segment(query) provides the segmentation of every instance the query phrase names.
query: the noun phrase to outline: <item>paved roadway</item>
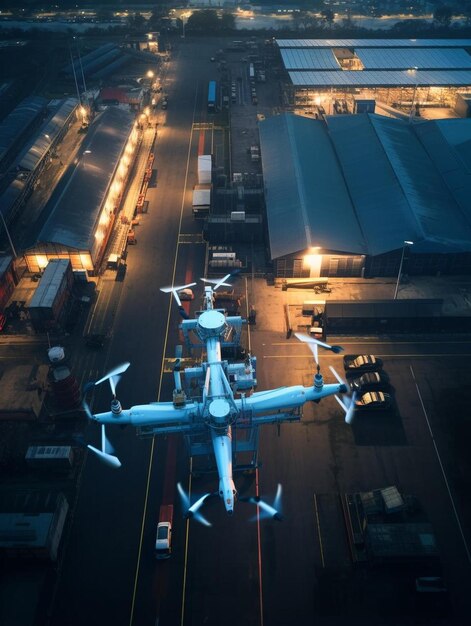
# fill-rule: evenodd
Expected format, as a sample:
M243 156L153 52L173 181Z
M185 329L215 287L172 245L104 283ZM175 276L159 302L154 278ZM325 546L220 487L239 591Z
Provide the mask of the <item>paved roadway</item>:
M303 424L283 426L279 437L275 427L264 427L259 450L264 467L253 477L237 477L239 491L273 496L278 482L283 482L285 522L248 523L253 514L250 506L239 502L232 518L227 517L219 500L207 504L206 511L213 529L182 521L174 483L189 484L189 462L180 437L140 441L130 428L109 433L124 466L116 473L89 456L82 474L80 493L62 568L50 624L64 626L87 625L227 625L344 624L346 619L374 625L385 615L384 606L401 605L393 588L373 599L373 577L352 571L337 494L398 484L402 492L417 495L423 503L437 535L454 601L460 615L467 614L470 558L457 520L468 520L462 534L469 537L470 512L463 499L457 502L455 490L459 476L453 476L452 447L441 432L448 410L465 411L470 345L463 343L377 343L351 339L345 348L350 352L374 352L383 358L397 393L398 413L378 425L373 418L356 424L353 430L344 425L333 398L305 410ZM191 120L204 121L204 93L215 66L208 62L215 46L201 41L197 49L186 42L174 50L166 79L170 105L155 148L159 187L149 190L149 214L142 216L137 245L129 250L127 272L115 318L113 339L107 355L107 367L129 359L133 363L119 385L119 397L124 406L171 396L172 376L162 376L162 354L171 357L179 337L176 310L158 287L199 278L204 268L205 247L197 236L198 228L191 216L191 189L196 180L196 154L211 142L211 136L192 132ZM286 384L311 384L312 362L307 349L258 321L249 338L259 361L259 390ZM160 502L175 502L174 553L169 561L157 564L152 551ZM214 488L214 477L203 475L191 481L192 492L199 493ZM110 396L105 386L95 396L94 410L105 410ZM262 313L263 303L255 285L248 286L248 297ZM337 357L321 357L324 373L329 363L342 364ZM388 622L403 624L409 606L404 600L403 615ZM89 439L98 442L98 430L90 426ZM358 592L353 594L345 581L352 578ZM271 309L257 319L264 320L277 313Z

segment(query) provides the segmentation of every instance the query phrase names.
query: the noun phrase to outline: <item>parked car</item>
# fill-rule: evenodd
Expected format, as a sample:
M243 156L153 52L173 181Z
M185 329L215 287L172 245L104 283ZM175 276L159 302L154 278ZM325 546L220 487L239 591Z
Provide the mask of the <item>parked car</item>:
M382 367L382 361L378 358L373 355L344 355L344 368L347 373L352 373L372 371L376 371Z
M352 378L349 382L352 390L362 393L365 391L389 389L389 377L384 371L374 371L372 372L367 372L358 377Z
M355 406L356 410L375 410L386 409L390 407L392 403L391 396L387 393L380 391L370 391L364 393L358 397L355 401Z

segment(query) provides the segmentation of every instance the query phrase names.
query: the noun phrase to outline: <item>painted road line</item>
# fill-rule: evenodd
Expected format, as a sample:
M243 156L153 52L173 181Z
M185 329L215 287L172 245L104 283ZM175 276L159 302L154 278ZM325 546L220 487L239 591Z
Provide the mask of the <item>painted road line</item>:
M431 426L424 404L420 390L412 366L410 366L411 374L416 387L417 393L419 398L423 413L425 417L429 431L436 454L450 499L457 524L459 529L469 563L471 563L471 554L466 540L455 504L441 458L438 449L437 445Z
M139 572L143 541L143 534L148 501L149 497L150 478L153 461L153 457L155 445L155 435L152 439L152 443L149 462L148 477L146 486L144 506L141 528L141 534L139 542L135 576L131 607L129 624L132 626L133 622ZM185 178L183 189L181 206L177 237L175 249L172 277L172 287L175 283L175 280L179 246L178 242L178 238L181 232L185 199L185 192L187 184L190 158L192 145L192 140L193 130L191 130L189 140L187 158ZM167 348L169 329L173 302L173 298L169 298L167 318L164 343L162 355L161 366L158 388L157 401L160 401L165 362L165 356ZM196 89L195 100L196 107L196 101L197 91Z
M322 567L325 568L325 564L323 546L321 531L320 524L318 509L317 500L316 494L314 494L314 503L316 519L317 530L318 534L319 542Z

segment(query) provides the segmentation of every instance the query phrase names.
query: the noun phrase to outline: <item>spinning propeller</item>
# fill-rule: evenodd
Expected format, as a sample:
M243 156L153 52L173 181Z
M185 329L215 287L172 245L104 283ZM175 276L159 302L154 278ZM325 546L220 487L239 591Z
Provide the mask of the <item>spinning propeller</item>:
M184 309L180 298L178 292L191 287L197 284L196 281L188 284L179 286L172 286L160 288L161 291L165 293L172 293L172 294L176 301L179 309L180 314L184 319L188 319L188 315Z
M94 383L86 384L85 391L108 380L112 393L111 412L118 417L122 410L120 402L116 397L116 388L123 373L128 369L131 363L127 362L116 367L99 380ZM118 468L121 466L121 462L114 454L114 449L106 436L105 425L101 424L101 450L91 445L86 446L105 463L111 467ZM84 398L83 403L83 408L89 419L93 419L93 415L88 404Z
M281 506L282 486L279 482L276 494L272 506L258 496L244 497L239 498L240 501L251 503L256 505L260 511L259 518L264 519L271 518L278 521L282 521ZM255 521L258 517L254 517L251 521Z
M202 281L206 283L212 284L214 285L213 290L213 291L217 290L220 286L226 286L231 287L233 286L229 283L225 282L226 280L232 276L232 273L225 275L222 279L213 279L201 278Z
M337 354L343 351L343 347L338 345L330 345L314 338L306 334L302 333L294 333L297 338L304 343L306 343L313 353L316 364L319 365L318 356L318 347L320 346Z
M214 494L212 493L207 493L202 496L198 499L190 506L190 499L188 494L184 490L180 482L179 484L178 482L177 487L182 503L183 508L185 512L185 517L189 518L193 518L197 521L208 527L213 526L202 514L199 510L206 500Z
M355 405L357 397L357 392L354 390L351 396L345 396L341 399L340 397L336 395L334 396L337 401L345 412L345 419L346 423L351 424L354 417ZM348 389L349 387L346 381L343 380L332 366L329 367L331 371L340 384L344 384Z

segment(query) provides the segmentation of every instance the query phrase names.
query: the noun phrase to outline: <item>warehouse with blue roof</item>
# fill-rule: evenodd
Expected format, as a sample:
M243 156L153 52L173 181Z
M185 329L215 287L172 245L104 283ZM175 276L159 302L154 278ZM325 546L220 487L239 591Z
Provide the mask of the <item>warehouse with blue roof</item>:
M461 274L471 272L471 119L428 120L415 123L371 114L326 116L325 121L289 114L264 119L259 125L270 250L277 277L352 276L393 276L397 273L404 242L414 242L408 247L407 274Z

